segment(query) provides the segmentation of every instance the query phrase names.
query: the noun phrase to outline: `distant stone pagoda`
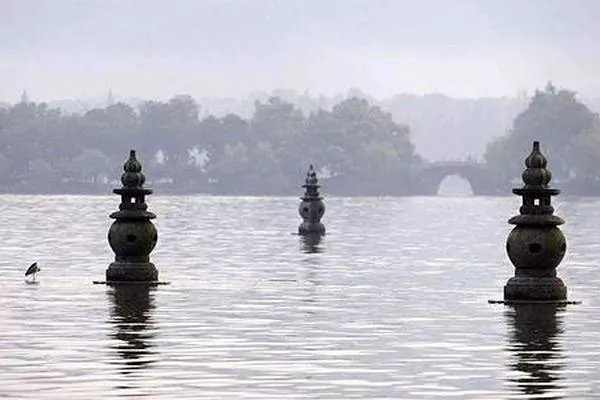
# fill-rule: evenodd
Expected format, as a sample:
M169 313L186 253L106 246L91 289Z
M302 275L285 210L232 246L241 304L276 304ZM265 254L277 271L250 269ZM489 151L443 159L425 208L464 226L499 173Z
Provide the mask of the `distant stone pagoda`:
M320 221L325 211L325 207L321 197L318 191L320 187L313 165L311 164L306 176L305 183L302 187L305 188L305 192L301 202L299 206L299 213L303 220L299 227L298 231L300 235L309 234L325 234L325 227Z
M525 162L526 168L522 175L524 187L513 189L513 193L522 196L522 204L519 215L513 217L507 222L516 225L510 233L507 240L506 247L508 255L515 268L515 276L509 279L504 288L504 300L517 302L540 301L545 302L566 301L567 295L567 289L561 279L557 276L556 269L565 255L567 247L566 240L558 226L565 222L557 216L553 215L554 209L551 203L551 196L558 195L561 191L548 187L552 174L546 167L548 162L541 152L539 142L535 141L531 152Z
M109 216L116 221L111 225L108 235L109 244L115 254L115 261L111 263L106 271L106 277L107 283L116 282L158 282L158 271L154 264L150 262L149 256L157 242L157 231L151 220L157 217L154 213L147 211L148 206L145 202L145 196L150 195L153 190L143 187L146 178L142 172L142 164L136 159L136 150L131 150L129 158L124 165L124 172L121 177L122 187L112 191L116 194L121 195L121 203L118 211L114 212Z

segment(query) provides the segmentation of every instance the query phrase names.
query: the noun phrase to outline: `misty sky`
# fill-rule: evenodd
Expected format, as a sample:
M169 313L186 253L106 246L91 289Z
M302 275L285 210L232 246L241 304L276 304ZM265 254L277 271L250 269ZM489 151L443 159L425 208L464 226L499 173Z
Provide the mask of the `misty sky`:
M111 88L117 95L164 99L179 93L189 93L195 96L243 96L255 90L270 91L276 88L291 88L330 95L357 87L378 97L404 92L417 93L441 92L449 95L470 97L509 95L543 86L549 79L559 86L574 89L586 96L600 96L600 0L594 0L268 0L0 0L0 101L16 101L25 89L33 100L103 96Z

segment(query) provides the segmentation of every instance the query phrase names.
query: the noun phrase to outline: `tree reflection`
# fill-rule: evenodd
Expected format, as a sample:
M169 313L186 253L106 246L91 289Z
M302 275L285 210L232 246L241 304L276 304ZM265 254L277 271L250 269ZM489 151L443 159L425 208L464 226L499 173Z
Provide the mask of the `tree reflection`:
M513 304L506 314L508 323L511 328L509 350L514 356L510 366L519 375L509 378L511 384L515 384L520 392L528 396L541 396L545 399L561 399L562 395L555 393L564 386L559 384L561 378L560 371L564 366L562 350L557 338L562 334L562 323L561 318L557 316L557 311L562 310L564 306L553 304L529 304Z
M323 235L319 233L310 233L306 234L300 235L302 246L302 251L308 254L315 253L321 253L323 250L320 245Z
M110 336L117 341L113 346L124 363L120 371L124 374L129 374L136 370L148 368L153 362L152 339L156 336L151 315L154 308L153 288L143 285L119 285L111 288L108 293L113 305L109 322L114 325L114 329Z

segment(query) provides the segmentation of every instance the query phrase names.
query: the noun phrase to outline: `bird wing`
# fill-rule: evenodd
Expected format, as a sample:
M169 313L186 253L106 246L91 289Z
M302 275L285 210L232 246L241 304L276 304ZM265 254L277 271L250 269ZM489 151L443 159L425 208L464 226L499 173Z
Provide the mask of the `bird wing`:
M38 262L33 262L35 263L31 264L25 273L25 276L27 276L39 271L39 269L37 263Z

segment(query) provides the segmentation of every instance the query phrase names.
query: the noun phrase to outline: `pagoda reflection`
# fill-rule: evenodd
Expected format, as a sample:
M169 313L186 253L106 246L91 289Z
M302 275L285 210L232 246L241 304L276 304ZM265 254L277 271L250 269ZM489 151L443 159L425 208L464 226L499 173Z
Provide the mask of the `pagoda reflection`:
M116 349L117 353L121 359L120 373L129 374L136 370L148 368L154 361L153 340L155 336L155 330L152 317L152 313L154 309L154 289L146 285L118 285L110 288L108 294L112 304L109 321L113 327L110 337L116 340L111 348Z
M561 370L564 366L564 357L559 339L562 334L562 323L561 316L556 314L565 307L556 304L524 303L522 304L514 304L507 308L506 316L510 330L508 347L511 357L510 368L518 374L512 374L508 379L510 385L528 398L530 397L549 399L562 399Z

